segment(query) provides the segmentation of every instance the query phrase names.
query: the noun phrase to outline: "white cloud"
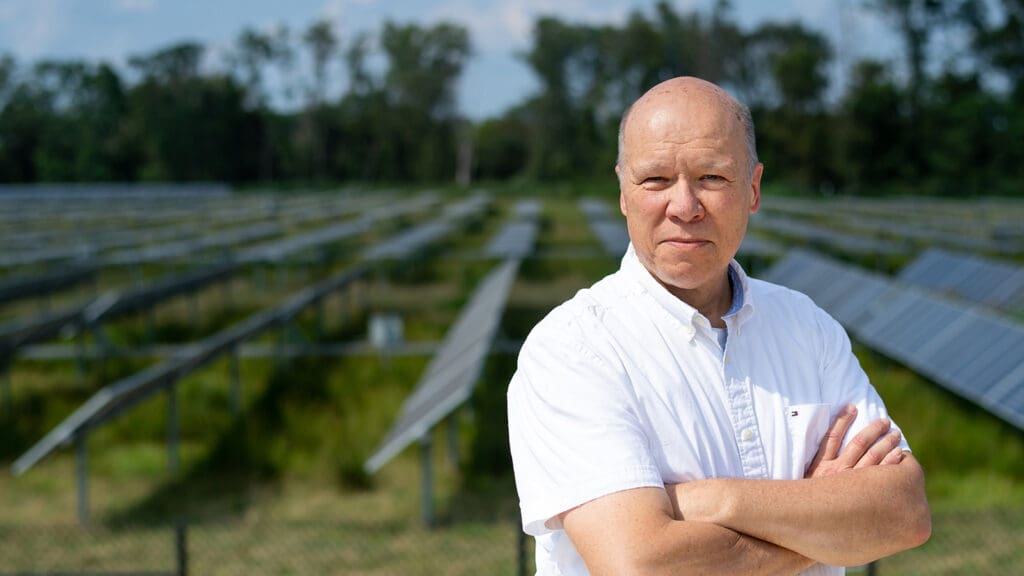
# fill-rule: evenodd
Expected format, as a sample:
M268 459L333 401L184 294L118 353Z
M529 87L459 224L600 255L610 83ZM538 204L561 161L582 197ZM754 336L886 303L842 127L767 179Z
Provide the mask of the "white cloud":
M55 48L67 27L69 8L67 0L38 0L30 4L9 2L0 5L0 19L5 29L1 31L7 37L4 44L21 58L32 59L44 56Z
M116 12L141 13L146 13L153 12L157 7L157 0L114 0L113 5L113 10Z
M426 15L426 20L432 22L444 20L460 23L468 28L477 47L485 51L502 51L523 49L529 45L534 23L538 17L550 15L569 22L604 23L623 23L631 7L627 4L603 0L562 0L555 4L548 0L448 0L433 7Z

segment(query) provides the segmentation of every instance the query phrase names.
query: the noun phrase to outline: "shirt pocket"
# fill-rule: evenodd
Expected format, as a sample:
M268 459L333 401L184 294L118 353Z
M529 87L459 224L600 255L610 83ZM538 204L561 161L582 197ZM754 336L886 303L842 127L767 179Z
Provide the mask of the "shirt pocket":
M802 479L808 467L814 458L824 437L831 419L831 404L797 404L786 407L785 416L788 428L790 444L790 479Z

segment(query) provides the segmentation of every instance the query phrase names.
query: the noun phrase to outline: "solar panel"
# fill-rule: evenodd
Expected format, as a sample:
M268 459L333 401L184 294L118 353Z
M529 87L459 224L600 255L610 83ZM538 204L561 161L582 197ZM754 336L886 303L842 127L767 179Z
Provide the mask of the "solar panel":
M625 252L629 243L628 231L625 222L619 218L613 218L610 213L607 204L594 198L582 198L577 205L584 214L593 232L608 255L617 258L621 257Z
M342 273L300 291L283 304L275 308L258 312L235 324L184 349L169 359L103 387L12 464L14 474L21 474L58 447L128 409L156 393L175 384L177 380L211 361L242 341L274 325L291 318L327 294L343 287L364 276L368 269L361 267Z
M444 341L410 396L406 399L396 420L380 445L367 461L364 467L368 473L374 473L410 444L424 436L430 429L468 399L482 369L500 321L502 312L519 267L519 260L508 260L488 275L479 285L445 337Z
M457 223L470 216L483 211L489 203L489 198L483 194L478 194L448 207L438 219L422 224L383 242L370 247L363 252L363 259L373 261L393 259L404 259L449 234Z
M1019 266L974 255L956 253L931 247L902 270L898 277L903 282L939 292L949 292L961 298L1001 308L1011 308L1024 299L1024 268Z
M820 225L789 217L772 215L760 211L751 217L750 226L756 230L762 230L795 238L808 242L820 243L842 251L857 254L875 254L898 255L904 254L909 250L905 244L847 232L843 232L831 227Z
M803 250L793 250L765 275L766 279L803 291L833 315L861 340L875 349L901 362L948 389L985 407L995 414L1020 427L1024 422L1024 343L1024 326L986 310L942 297ZM916 277L928 276L935 267L935 256L913 267ZM862 313L855 313L854 301L862 307Z
M485 250L486 256L494 258L525 258L533 252L536 237L539 230L538 220L541 209L541 203L535 200L522 200L515 205L514 212L514 219L506 224L491 241Z

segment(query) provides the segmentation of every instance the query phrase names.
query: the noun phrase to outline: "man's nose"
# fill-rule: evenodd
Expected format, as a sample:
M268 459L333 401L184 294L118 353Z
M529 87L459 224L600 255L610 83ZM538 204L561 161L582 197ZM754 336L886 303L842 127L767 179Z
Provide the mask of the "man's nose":
M667 212L668 216L685 222L698 221L703 218L706 212L704 207L696 193L695 189L688 180L684 178L679 178L669 190L669 194Z

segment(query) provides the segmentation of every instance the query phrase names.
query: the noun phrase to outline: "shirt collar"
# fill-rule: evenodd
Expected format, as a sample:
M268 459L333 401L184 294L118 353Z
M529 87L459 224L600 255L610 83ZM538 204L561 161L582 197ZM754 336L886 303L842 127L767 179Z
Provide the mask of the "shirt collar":
M640 262L631 242L621 262L621 268L640 290L649 296L675 320L687 327L694 327L705 324L711 325L698 311L669 292ZM734 258L730 263L728 271L732 288L732 304L730 310L723 317L731 331L737 331L753 312L753 300L749 285L749 277Z

